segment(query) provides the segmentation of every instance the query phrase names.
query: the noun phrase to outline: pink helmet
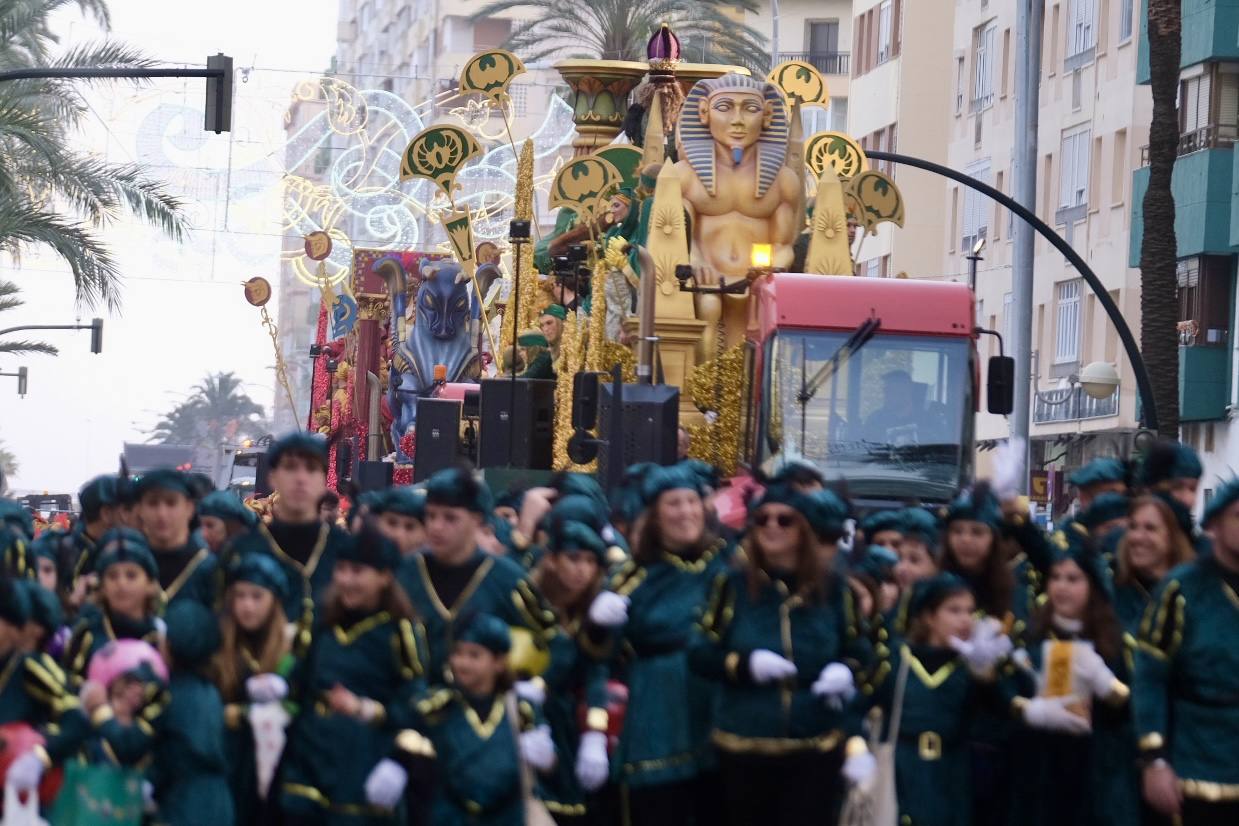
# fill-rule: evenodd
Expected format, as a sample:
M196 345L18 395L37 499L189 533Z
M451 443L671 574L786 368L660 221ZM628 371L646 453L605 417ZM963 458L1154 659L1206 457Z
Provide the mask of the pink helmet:
M169 679L166 664L156 649L143 640L131 639L121 639L109 642L92 656L88 668L87 680L108 686L116 679L138 669L145 663L164 683Z

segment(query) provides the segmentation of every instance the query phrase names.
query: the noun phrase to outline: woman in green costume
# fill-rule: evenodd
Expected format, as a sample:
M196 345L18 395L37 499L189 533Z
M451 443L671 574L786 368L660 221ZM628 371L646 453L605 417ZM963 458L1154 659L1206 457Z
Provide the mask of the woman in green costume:
M966 583L954 574L942 573L916 583L909 602L907 637L882 650L871 680L863 687L858 711L871 706L882 709L882 739L892 736L888 728L898 705L900 718L895 753L897 799L901 826L968 826L972 821L972 763L968 740L971 723L984 708L996 713L1013 689L1004 689L1001 648L978 651L971 647L966 658L958 649L963 644L979 642L972 637L976 602Z
M321 620L316 622L306 653L298 658L290 679L290 697L300 709L289 729L279 780L279 798L285 824L333 826L340 824L387 824L399 822L394 807L400 796L374 795L366 788L367 780L379 764L387 768L396 736L410 721L412 698L424 685L425 642L407 598L394 580L393 569L400 559L397 547L371 524L363 525L361 532L340 548Z
M1121 627L1111 601L1106 564L1094 548L1083 527L1073 521L1060 541L1063 546L1049 572L1046 603L1034 620L1027 650L1041 693L1067 697L1064 706L1082 705L1081 732L1063 731L1061 727L1041 725L1019 733L1012 740L1013 765L1020 782L1014 786L1011 823L1017 826L1136 826L1140 821L1135 739L1129 708L1128 670L1124 663ZM1048 661L1070 657L1070 681L1049 676L1054 672ZM1055 646L1061 642L1084 645Z
M847 739L860 731L843 705L856 694L853 672L868 668L872 651L857 614L855 598L845 579L822 569L805 512L814 505L789 485L775 484L751 508L750 530L744 542L745 568L716 573L697 639L689 654L693 669L723 687L712 740L718 749L727 822L739 826L760 822L778 826L816 825L838 808L844 787L843 778L861 782L873 769L863 738ZM831 493L834 539L842 535L847 506Z
M697 622L701 619L711 582L726 568L731 550L727 543L708 532L700 476L684 464L649 469L641 487L646 510L634 546L632 559L621 566L591 605L588 617L593 624L614 630L621 650L619 670L630 691L625 721L613 759L613 769L632 823L654 826L721 822L722 792L718 787L716 763L710 742L721 686L689 671L687 651Z
M223 613L220 619L221 646L213 662L213 679L225 703L225 744L228 756L229 780L239 824L255 824L265 822L262 798L259 793L255 739L249 716L250 705L282 701L289 692L286 679L293 665L291 650L294 631L287 622L282 605L288 594L289 585L282 566L267 554L251 553L234 559L228 570Z
M101 583L96 606L83 608L65 650L63 664L71 683L76 689L85 680L86 670L92 656L107 643L116 639L140 639L158 647L161 636L156 619L156 609L159 591L156 562L142 534L130 528L113 528L100 537L96 568Z
M1177 566L1196 558L1192 542L1182 529L1170 502L1160 496L1148 495L1133 499L1130 509L1129 525L1118 545L1115 580L1115 606L1126 636L1130 655L1134 654L1134 646L1141 620L1149 603L1150 595L1165 575Z

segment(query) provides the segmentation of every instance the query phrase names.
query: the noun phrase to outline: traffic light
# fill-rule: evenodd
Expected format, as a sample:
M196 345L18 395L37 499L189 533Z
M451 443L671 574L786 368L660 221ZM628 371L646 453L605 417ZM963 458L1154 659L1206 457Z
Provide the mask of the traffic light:
M102 349L103 319L99 318L93 318L90 326L91 332L91 353L96 354L101 353Z
M206 82L206 93L204 130L219 133L230 131L233 93L233 59L220 53L207 58L207 69L218 69L223 71L223 77L207 77Z
M27 394L28 376L28 368L24 367L18 367L17 379L18 377L18 392L19 396L23 397Z

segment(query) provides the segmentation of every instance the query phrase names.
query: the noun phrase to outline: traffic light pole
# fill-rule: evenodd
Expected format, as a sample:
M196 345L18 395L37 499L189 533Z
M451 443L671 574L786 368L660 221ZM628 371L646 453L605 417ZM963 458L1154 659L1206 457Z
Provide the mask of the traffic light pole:
M99 354L102 349L102 340L103 320L95 317L89 325L23 325L0 330L0 336L20 331L35 330L79 330L88 329L92 331L92 340L91 347L92 353Z

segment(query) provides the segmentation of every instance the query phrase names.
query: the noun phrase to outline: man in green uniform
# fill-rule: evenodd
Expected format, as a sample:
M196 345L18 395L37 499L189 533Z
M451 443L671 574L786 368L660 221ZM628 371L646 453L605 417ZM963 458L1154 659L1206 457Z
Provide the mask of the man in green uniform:
M558 630L555 615L529 581L527 572L515 560L487 555L477 546L477 533L492 510L492 495L483 481L464 469L452 468L436 472L426 483L425 511L426 549L402 561L396 577L424 623L430 656L427 677L432 684L450 682L446 665L461 617L482 613L492 614L510 625L531 633L538 648L551 651L553 668L558 648L561 658L568 641ZM520 670L520 663L513 663L513 670Z
M193 599L212 609L217 597L217 562L203 540L191 530L196 505L188 477L182 471L159 469L146 474L135 484L136 510L149 546L156 560L162 602L165 606L181 598Z
M1233 479L1218 489L1204 514L1204 523L1214 539L1212 551L1171 571L1154 594L1141 625L1135 664L1133 707L1139 747L1144 758L1143 783L1145 799L1165 816L1181 818L1182 826L1209 826L1239 823L1239 638L1234 631L1239 615L1239 479Z
M106 531L120 524L118 478L114 475L101 475L87 482L79 491L80 518L70 533L55 538L59 587L71 610L76 611L84 602L95 579L93 574L99 540Z
M1127 468L1122 460L1110 456L1092 460L1068 476L1068 482L1077 488L1080 510L1086 510L1096 498L1105 493L1114 493L1123 494L1127 492Z
M553 358L550 351L547 337L539 331L528 330L521 333L518 337L518 344L524 349L526 369L519 374L519 378L538 379L554 379L555 375Z
M285 568L291 587L283 608L289 621L296 622L319 602L331 578L337 551L350 540L344 530L319 518L319 504L327 488L328 447L325 439L316 434L294 432L275 441L268 450L269 481L274 491L271 521L257 525L255 533L237 540L236 553L255 551L272 554Z
M540 331L546 339L546 345L550 351L552 358L557 359L559 355L559 347L567 314L565 308L558 304L552 304L543 310L539 318L538 326Z

